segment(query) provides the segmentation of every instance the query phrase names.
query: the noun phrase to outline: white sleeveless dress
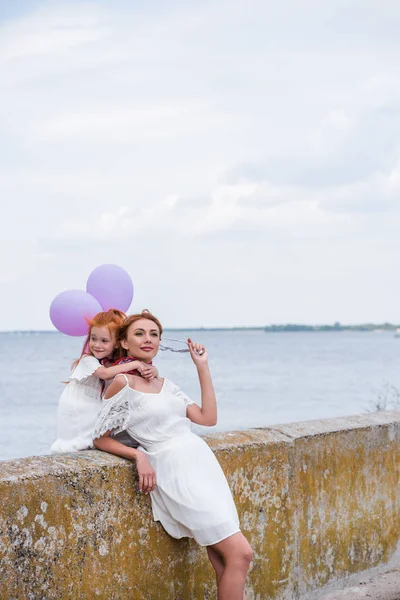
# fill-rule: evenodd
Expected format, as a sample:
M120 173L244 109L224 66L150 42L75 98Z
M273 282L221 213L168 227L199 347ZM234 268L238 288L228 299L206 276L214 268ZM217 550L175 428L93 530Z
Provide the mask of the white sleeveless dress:
M94 356L87 355L82 357L71 373L69 380L63 391L59 401L57 423L57 438L50 448L51 453L70 452L93 448L93 429L102 405L101 394L101 380L92 374L102 365Z
M140 392L129 387L127 378L123 375L128 384L109 400L105 400L95 427L94 439L101 437L105 432L110 430L116 433L126 430L140 445L139 449L145 453L156 474L157 482L155 490L150 493L154 520L160 521L166 531L174 538L192 537L202 546L212 545L240 531L237 511L227 481L215 456L204 440L191 431L190 421L186 416L186 407L193 403L178 387L165 378L160 393L150 393Z

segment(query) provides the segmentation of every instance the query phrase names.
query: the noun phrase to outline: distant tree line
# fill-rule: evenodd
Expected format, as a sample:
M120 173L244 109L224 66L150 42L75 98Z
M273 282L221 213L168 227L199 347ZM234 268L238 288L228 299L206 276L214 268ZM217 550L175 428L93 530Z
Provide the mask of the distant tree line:
M273 325L265 326L264 329L267 332L308 332L331 331L394 331L400 327L399 325L389 323L377 324L370 323L354 325L343 325L336 321L333 325L323 324L325 325L311 325L291 324L291 323L279 325Z

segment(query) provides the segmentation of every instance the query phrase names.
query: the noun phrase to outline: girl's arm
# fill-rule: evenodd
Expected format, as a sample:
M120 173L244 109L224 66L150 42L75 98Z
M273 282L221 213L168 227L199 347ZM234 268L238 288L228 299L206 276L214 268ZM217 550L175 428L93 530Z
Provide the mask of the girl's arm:
M208 363L208 354L204 346L195 343L188 337L188 344L191 357L197 369L201 391L201 409L197 404L192 404L187 407L187 417L194 423L206 426L214 426L217 422L217 410L216 399Z
M146 363L142 363L143 367L143 371L140 371L141 376L145 378L146 379L157 379L157 378L159 374L157 367L154 365L146 365Z
M117 375L121 373L126 373L132 370L139 370L143 368L143 362L137 360L117 365L109 367L100 366L93 374L103 380L108 380L112 379Z
M145 379L150 380L158 377L158 370L155 366L149 365L137 360L109 367L100 366L93 374L103 380L108 380L112 379L117 375L121 373L128 373L126 372L137 370L141 375Z
M156 366L147 364L145 363L141 363L142 367L142 370L138 369L140 373L141 377L149 381L153 379L157 379L159 375L159 372Z

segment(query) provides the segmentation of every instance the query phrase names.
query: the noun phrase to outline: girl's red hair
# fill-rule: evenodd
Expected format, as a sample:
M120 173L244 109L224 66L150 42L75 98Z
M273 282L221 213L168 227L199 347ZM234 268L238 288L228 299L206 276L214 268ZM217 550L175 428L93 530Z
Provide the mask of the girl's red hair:
M98 313L91 319L87 320L89 328L88 334L85 340L80 357L73 363L73 367L75 367L84 355L92 355L89 347L89 343L92 327L107 327L113 337L118 340L119 329L126 319L125 313L116 309L110 309L107 311Z

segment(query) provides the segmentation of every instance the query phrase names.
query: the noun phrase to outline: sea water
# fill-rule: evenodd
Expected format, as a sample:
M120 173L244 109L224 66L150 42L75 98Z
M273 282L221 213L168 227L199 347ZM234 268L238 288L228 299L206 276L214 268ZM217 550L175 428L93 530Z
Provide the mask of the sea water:
M210 365L217 394L219 418L217 426L212 428L196 428L198 432L230 430L269 426L274 424L363 413L387 405L391 407L400 404L400 339L389 332L289 332L267 333L262 330L202 330L198 331L166 331L164 336L185 340L189 335L196 341L202 342L208 349ZM58 333L26 332L0 333L0 460L48 453L49 448L56 435L57 404L73 360L80 355L82 338L71 338ZM154 362L163 376L178 384L195 401L200 402L200 392L195 368L188 354L165 352L159 353ZM177 349L184 348L181 344L164 342Z

